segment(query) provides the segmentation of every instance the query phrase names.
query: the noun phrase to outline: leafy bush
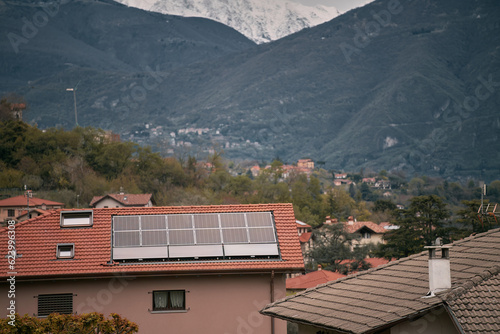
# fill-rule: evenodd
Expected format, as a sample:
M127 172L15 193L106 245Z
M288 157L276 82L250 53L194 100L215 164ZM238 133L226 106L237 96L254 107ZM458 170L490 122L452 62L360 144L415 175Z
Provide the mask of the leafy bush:
M138 332L138 326L134 323L114 313L110 314L110 319L106 319L103 314L97 313L90 313L79 315L70 315L50 314L47 318L41 319L25 315L21 317L17 313L14 319L8 318L0 319L0 334L18 333L29 334L43 333L48 334L78 334L82 333L107 334L129 334Z

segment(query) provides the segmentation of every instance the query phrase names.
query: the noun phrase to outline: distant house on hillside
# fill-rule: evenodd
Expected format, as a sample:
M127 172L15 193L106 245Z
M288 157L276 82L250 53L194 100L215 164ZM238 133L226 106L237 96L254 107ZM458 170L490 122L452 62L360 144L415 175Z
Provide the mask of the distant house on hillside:
M366 183L370 185L374 185L376 181L376 179L377 178L373 177L362 178L362 183Z
M250 170L253 177L255 177L259 176L261 168L257 165L254 166L252 166Z
M133 207L152 207L154 204L152 197L152 194L127 194L122 193L118 194L110 194L103 196L94 196L90 203L90 207L95 208L110 208Z
M28 216L28 211L26 210L21 212L16 218L17 221L20 222L24 221L28 219L34 218L47 213L48 211L36 208L35 207L32 211L30 208L29 217Z
M0 201L0 221L5 221L9 219L16 219L16 217L24 215L23 214L24 211L27 215L28 199L25 195L21 195L1 200ZM30 217L32 209L50 210L55 209L59 209L64 207L64 203L57 202L49 200L33 197L29 197ZM38 211L34 213L38 215Z
M27 109L26 108L26 104L24 103L11 103L10 106L12 117L16 120L22 121L23 115L23 110Z
M59 210L18 224L15 229L17 255L15 266L15 303L17 313L45 317L53 312L62 314L100 312L105 314L116 313L138 324L140 333L199 333L210 334L233 333L265 333L286 334L286 321L272 320L259 314L259 310L267 304L286 296L285 277L286 273L300 273L304 268L292 204L243 205L108 208L104 209ZM0 295L8 296L10 271L7 260L0 263ZM8 254L8 229L4 228L0 230L0 254ZM0 308L8 309L10 298L0 298Z
M334 186L349 185L353 183L354 182L348 179L335 179L333 182Z
M303 169L310 169L310 170L314 169L314 163L312 159L299 159L297 163L297 167Z
M370 243L375 244L383 242L382 236L389 230L384 227L388 225L379 226L380 225L370 221L363 221L357 222L351 215L347 221L341 223L344 227L347 232L359 235L359 241L354 244L366 244ZM328 215L322 226L326 226L339 223L337 219L331 219Z
M297 230L299 237L301 248L305 263L309 263L310 261L309 255L310 250L312 247L312 227L309 225L301 221L297 220L296 223Z

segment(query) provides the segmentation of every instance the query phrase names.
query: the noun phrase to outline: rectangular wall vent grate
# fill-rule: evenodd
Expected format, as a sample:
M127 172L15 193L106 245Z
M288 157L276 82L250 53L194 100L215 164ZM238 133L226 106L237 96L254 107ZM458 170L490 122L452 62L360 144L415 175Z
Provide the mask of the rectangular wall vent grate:
M52 313L67 314L73 314L73 293L66 293L64 294L56 294L38 295L38 316L43 317L47 316Z

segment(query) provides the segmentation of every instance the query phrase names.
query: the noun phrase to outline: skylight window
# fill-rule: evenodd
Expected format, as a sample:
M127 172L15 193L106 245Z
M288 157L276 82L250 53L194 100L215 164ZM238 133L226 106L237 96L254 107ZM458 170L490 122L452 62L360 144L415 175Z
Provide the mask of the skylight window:
M74 244L58 244L57 247L57 258L63 259L67 259L75 257L74 256Z
M85 227L93 225L93 211L89 210L89 211L61 211L60 224L61 227Z

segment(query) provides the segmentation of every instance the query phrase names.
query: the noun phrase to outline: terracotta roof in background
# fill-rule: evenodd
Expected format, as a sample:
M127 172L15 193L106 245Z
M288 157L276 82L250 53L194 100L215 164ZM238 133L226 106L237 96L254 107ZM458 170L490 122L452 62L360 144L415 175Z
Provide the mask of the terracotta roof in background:
M0 201L0 207L4 207L27 206L27 199L24 195L20 195L18 196L17 196L1 200ZM33 197L29 199L30 206L40 206L46 204L44 205L55 206L62 206L65 204L63 203L57 202L49 200Z
M481 333L485 334L490 333L500 333L500 266L495 266L489 270L477 275L460 286L455 288L445 296L445 300L466 333Z
M27 220L16 225L16 240L17 252L21 257L16 259L17 279L30 278L67 277L72 276L111 275L115 273L177 273L273 270L303 270L304 264L296 227L294 213L292 204L259 204L255 205L186 206L170 207L145 207L93 209L93 226L81 228L60 228L60 210L55 210L46 215ZM125 264L107 265L111 258L111 231L112 215L144 215L202 213L226 213L228 212L273 212L281 255L281 260L273 259L202 261L173 261ZM56 246L62 243L75 243L75 259L56 260ZM7 227L0 230L0 253L7 254ZM1 277L6 277L8 271L7 260L0 263Z
M375 268L381 265L389 263L390 261L384 258L366 258L365 261L366 262L371 265L370 266L371 268ZM344 260L339 263L341 264L345 264L353 262L355 260Z
M346 229L349 233L354 233L360 230L364 227L365 227L376 233L386 233L387 231L384 227L370 221L365 221L363 222L348 222L344 223L344 225Z
M296 219L297 228L311 228L313 227L301 221L297 220Z
M91 207L102 200L108 197L112 198L125 206L143 206L147 204L151 200L152 194L109 194L104 196L94 196L91 201L90 204Z
M299 237L299 241L302 243L305 243L309 241L311 239L312 233L313 232L304 232L306 233L302 233Z
M269 305L260 312L264 314L291 321L295 321L326 329L356 333L371 333L401 321L422 315L443 304L443 293L427 298L421 298L429 292L428 271L428 251L405 258L312 288L293 296ZM452 289L460 287L465 283L495 266L500 266L500 229L495 229L453 243L450 252L450 258ZM473 288L468 289L474 306L483 302L474 298L479 295L483 298L488 298L483 288L495 286L495 297L499 287L498 274ZM453 307L459 308L467 303L467 292ZM471 308L468 313L463 315L464 319L471 317L487 316L486 313L476 315ZM498 302L489 305L498 311L500 306Z
M339 273L326 270L320 270L312 272L303 275L297 276L286 280L286 289L295 290L303 290L317 286L317 285L326 283L346 276Z

